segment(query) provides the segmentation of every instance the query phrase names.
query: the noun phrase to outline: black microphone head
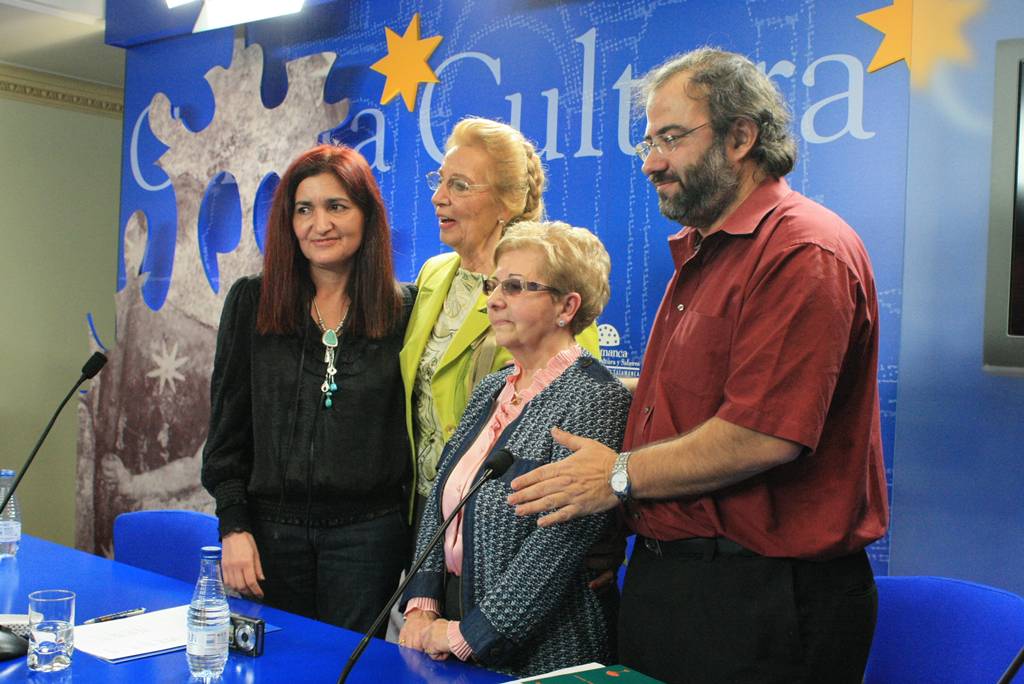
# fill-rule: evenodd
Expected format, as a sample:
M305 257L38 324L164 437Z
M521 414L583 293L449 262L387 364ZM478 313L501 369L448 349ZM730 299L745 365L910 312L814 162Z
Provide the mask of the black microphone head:
M503 448L490 455L486 460L483 468L491 470L489 478L494 478L501 477L508 469L512 464L515 458L510 450Z
M107 362L107 358L102 352L95 352L87 361L82 368L82 377L86 379L91 379L104 367Z

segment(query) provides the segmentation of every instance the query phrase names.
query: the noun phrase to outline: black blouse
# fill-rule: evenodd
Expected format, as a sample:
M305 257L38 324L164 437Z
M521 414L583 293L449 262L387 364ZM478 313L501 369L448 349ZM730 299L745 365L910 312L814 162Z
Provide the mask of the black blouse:
M322 390L326 366L319 328L307 317L301 335L259 335L255 328L261 281L258 275L237 280L227 296L220 323L211 386L211 422L203 457L202 484L215 498L222 535L235 530L251 531L251 519L322 526L340 525L375 517L402 508L411 478L411 454L405 426L404 395L398 359L416 288L403 284L404 305L401 325L385 338L372 340L342 331L335 361L337 389L332 408L324 408Z

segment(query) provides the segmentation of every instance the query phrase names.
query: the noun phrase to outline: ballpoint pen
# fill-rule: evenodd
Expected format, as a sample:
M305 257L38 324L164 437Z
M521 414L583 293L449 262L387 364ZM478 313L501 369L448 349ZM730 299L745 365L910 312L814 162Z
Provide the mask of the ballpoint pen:
M129 617L141 614L147 610L143 607L141 607L122 611L85 620L82 624L92 624Z

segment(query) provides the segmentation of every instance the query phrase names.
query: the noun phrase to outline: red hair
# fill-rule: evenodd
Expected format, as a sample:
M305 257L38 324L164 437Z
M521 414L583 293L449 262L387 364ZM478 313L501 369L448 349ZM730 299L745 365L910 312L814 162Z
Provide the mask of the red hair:
M351 302L347 328L354 334L371 338L381 338L394 330L401 316L402 296L394 277L390 231L386 212L377 183L367 162L359 153L348 147L339 145L321 145L304 152L286 170L275 191L267 225L262 284L256 327L259 334L289 334L299 332L309 309L309 303L315 292L307 260L300 250L292 222L296 189L305 178L325 174L332 174L363 213L364 221L362 243L352 258L352 269L347 288Z

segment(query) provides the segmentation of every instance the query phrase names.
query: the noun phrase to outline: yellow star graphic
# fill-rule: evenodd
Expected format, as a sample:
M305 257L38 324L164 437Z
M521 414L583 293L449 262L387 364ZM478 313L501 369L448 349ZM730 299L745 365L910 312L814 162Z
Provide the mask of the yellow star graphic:
M946 58L955 62L968 62L972 57L971 48L962 35L962 27L969 19L983 10L985 6L984 0L916 0L892 0L894 4L859 15L857 18L885 35L868 68L869 73L903 60L911 73L911 84L917 88L926 86L939 60Z
M868 67L868 72L873 72L902 60L910 64L911 44L912 0L894 0L894 4L856 16L859 20L886 34Z
M443 39L440 35L420 40L420 15L415 13L404 35L400 36L389 28L385 27L388 55L375 63L369 68L387 76L380 102L385 105L400 93L409 112L413 112L419 83L435 83L439 80L426 62Z

